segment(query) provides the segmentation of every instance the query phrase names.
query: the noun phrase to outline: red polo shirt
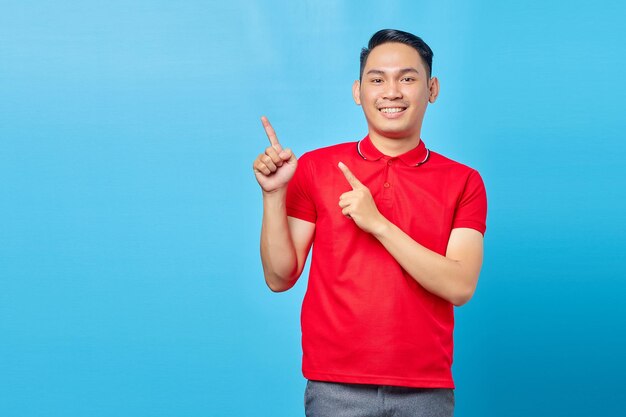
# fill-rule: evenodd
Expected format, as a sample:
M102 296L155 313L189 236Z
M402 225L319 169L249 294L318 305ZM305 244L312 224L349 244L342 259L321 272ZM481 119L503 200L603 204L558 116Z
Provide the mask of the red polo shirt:
M487 208L485 188L478 172L427 149L423 141L414 149L397 157L384 156L367 137L357 143L345 143L309 152L300 157L297 170L288 187L287 215L316 224L309 280L302 308L303 374L307 379L336 382L423 387L454 388L451 374L454 318L452 304L422 288L395 260L374 237L358 228L353 221L342 215L338 202L341 194L352 189L337 165L341 160L371 192L379 211L388 219L423 246L445 256L451 230L455 228L473 228L484 234Z

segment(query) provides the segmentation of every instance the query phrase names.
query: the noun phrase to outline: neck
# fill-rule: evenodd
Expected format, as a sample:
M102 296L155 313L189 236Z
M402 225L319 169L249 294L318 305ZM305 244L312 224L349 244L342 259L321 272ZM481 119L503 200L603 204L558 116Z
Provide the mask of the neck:
M382 136L374 132L369 132L369 137L373 144L379 151L385 155L393 157L404 154L418 146L420 142L420 137L419 133L415 136L404 138L390 138Z

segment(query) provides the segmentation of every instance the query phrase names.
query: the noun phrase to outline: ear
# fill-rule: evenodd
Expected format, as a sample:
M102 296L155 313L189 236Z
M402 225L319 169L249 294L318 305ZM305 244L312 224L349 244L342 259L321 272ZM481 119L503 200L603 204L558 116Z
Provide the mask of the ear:
M439 82L437 78L432 76L429 82L429 102L433 104L436 100L439 93Z
M357 105L361 105L360 94L360 82L359 80L355 80L352 87L353 98L355 102Z

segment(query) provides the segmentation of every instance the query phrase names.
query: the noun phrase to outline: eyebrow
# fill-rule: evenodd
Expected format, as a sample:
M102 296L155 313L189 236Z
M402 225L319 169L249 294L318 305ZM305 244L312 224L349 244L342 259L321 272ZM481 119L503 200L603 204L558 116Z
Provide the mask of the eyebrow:
M418 70L412 67L406 67L408 68L403 68L399 70L399 74L404 74L410 72L414 72L418 74L420 74ZM372 69L368 71L367 71L366 75L374 74L383 75L387 72L377 69Z

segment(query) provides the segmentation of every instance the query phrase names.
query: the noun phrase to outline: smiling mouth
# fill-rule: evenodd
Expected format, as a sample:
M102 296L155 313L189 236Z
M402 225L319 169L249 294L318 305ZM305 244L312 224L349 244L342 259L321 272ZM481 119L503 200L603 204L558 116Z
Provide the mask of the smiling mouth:
M380 112L388 114L398 113L403 111L407 109L404 107L391 107L389 108L383 108L379 109Z

